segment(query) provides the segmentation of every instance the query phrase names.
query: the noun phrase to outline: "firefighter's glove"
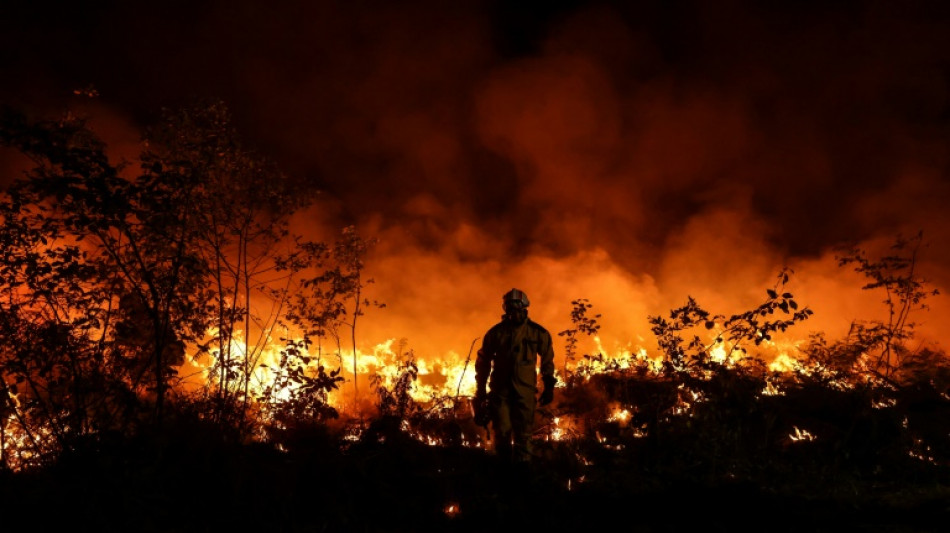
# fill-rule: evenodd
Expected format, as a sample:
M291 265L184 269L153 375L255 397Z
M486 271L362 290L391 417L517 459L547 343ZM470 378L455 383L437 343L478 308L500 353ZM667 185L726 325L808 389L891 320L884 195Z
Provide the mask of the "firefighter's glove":
M476 393L473 399L473 406L477 409L479 405L486 404L487 406L487 394L486 390L484 386L479 385L477 388Z
M549 377L543 377L544 387L539 399L539 403L541 406L545 406L549 404L553 401L554 391L556 380L553 376Z
M487 428L491 420L491 416L488 399L484 396L477 396L473 404L474 420L477 425Z

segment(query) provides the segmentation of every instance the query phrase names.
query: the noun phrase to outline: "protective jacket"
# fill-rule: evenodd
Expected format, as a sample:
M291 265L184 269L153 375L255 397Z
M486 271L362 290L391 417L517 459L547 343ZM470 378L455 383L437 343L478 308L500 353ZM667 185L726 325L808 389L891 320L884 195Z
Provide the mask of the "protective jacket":
M512 391L523 397L534 397L537 392L538 360L540 356L540 372L544 382L554 382L554 354L551 335L544 327L527 318L519 324L513 321L504 320L491 328L483 338L482 348L478 352L475 366L476 372L476 382L480 390L484 390L486 382L492 392Z

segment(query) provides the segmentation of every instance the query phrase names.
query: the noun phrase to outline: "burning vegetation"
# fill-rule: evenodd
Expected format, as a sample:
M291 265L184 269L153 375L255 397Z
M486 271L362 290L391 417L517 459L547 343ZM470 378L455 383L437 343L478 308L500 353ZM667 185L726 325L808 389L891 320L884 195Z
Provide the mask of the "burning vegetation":
M23 483L57 469L86 474L165 468L214 475L227 486L212 498L234 522L234 498L255 483L271 484L278 493L259 497L265 512L248 512L254 521L284 527L292 508L312 498L329 506L312 520L328 528L397 529L410 525L479 528L517 512L497 491L491 439L472 419L475 338L466 355L418 353L395 337L368 349L360 329L386 304L374 300L368 265L375 242L348 225L323 240L294 233L293 217L308 208L314 197L281 175L270 162L241 146L224 106L218 103L169 113L145 135L144 151L134 165L111 164L104 143L76 116L37 122L14 112L3 116L0 141L30 157L36 167L6 190L0 202L0 464L5 479ZM775 502L812 497L863 513L895 508L897 500L919 493L926 502L945 497L950 465L950 364L942 350L915 339L913 318L936 293L916 269L924 235L897 239L885 256L872 256L857 247L840 249L839 267L865 276L864 289L884 295L884 320L853 323L843 338L799 331L817 313L790 293L795 272L784 268L750 309L727 315L711 311L689 295L682 306L647 318L654 340L615 353L602 347L596 301L570 300L555 403L539 410L535 468L521 483L542 491L527 499L537 509L561 503L577 511L545 518L569 527L606 523L619 512L581 504L641 501L646 506L708 490L745 498L773 495ZM367 518L356 498L379 505L380 513ZM135 486L153 496L171 481L160 476L162 488Z

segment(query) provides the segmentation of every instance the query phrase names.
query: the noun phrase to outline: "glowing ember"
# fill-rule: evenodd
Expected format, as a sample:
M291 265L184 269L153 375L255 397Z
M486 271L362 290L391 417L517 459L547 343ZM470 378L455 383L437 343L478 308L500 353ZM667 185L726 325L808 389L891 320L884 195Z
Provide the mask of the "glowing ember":
M566 433L564 429L560 427L561 417L554 417L553 422L553 429L550 430L549 437L550 440L558 441L562 440L566 438Z
M613 421L624 423L628 422L632 416L630 411L626 408L620 409L615 408L615 409L608 418L608 421L615 422Z
M455 502L450 502L452 503L447 504L444 511L446 515L450 518L454 518L460 513L460 509L459 504Z
M916 459L933 464L937 464L938 462L932 454L933 452L931 447L929 444L925 444L923 440L919 438L913 438L914 448L908 452L910 456Z
M783 394L783 393L775 384L772 380L767 380L765 388L760 393L766 396L779 396Z
M872 408L877 409L884 409L888 408L893 407L897 404L897 400L894 398L880 398L882 399L872 400Z
M806 430L801 429L796 426L793 426L793 431L789 435L790 439L795 442L808 441L812 441L816 440L816 436L812 434Z

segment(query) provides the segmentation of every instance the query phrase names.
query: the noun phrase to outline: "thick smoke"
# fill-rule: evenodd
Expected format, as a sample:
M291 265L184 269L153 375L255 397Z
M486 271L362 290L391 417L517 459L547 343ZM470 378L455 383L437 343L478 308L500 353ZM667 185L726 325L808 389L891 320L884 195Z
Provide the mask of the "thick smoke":
M800 331L846 332L852 319L882 318L881 297L861 290L862 279L835 265L834 246L851 241L880 252L899 234L925 233L919 271L941 289L950 284L948 153L950 137L950 18L942 2L899 4L883 2L795 3L784 7L745 2L649 3L579 2L532 10L499 3L323 3L284 8L229 1L195 10L170 4L137 11L127 6L99 10L83 19L100 32L84 32L61 20L46 41L19 29L29 48L24 59L4 61L6 70L33 74L45 85L96 82L104 103L143 123L162 105L174 105L196 95L221 97L231 105L240 129L302 185L323 190L321 206L299 228L353 223L381 241L370 264L374 296L388 304L365 320L367 338L407 337L420 356L462 352L499 317L501 295L511 287L525 289L533 300L532 315L555 332L569 327L570 300L587 297L602 314L605 345L656 347L645 320L695 297L714 312L732 313L758 304L782 267L795 270L789 290L817 313ZM941 341L947 308L937 296L922 331ZM12 101L23 102L32 82L19 77L5 90ZM72 36L83 40L65 59L56 55Z

